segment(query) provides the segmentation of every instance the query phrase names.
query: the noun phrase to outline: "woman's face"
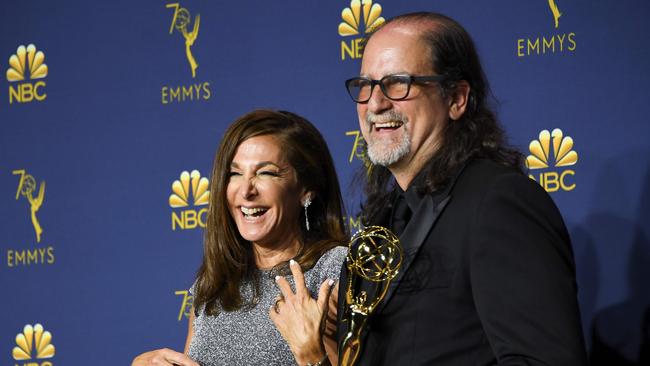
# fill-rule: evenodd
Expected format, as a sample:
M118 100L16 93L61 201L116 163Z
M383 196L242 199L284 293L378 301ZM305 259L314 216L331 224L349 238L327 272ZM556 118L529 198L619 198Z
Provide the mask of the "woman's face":
M299 235L299 217L302 196L305 194L297 181L297 174L285 157L278 142L273 136L265 135L250 138L242 142L236 150L231 164L226 193L230 212L242 237L247 240L264 247L275 247L287 245L287 241L296 240Z

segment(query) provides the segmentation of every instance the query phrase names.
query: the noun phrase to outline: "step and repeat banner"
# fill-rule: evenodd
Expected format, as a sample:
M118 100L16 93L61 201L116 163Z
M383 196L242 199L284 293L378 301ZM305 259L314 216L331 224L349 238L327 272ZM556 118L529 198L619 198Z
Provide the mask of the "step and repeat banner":
M593 355L607 354L631 361L638 359L642 344L648 344L650 291L650 146L649 67L650 3L643 1L536 0L532 1L397 0L261 1L229 2L188 0L110 1L3 1L0 5L0 243L0 363L12 365L123 365L140 352L161 347L183 350L192 298L188 292L201 258L212 160L225 128L240 115L257 108L285 109L305 116L321 130L332 151L345 194L350 228L357 229L360 189L351 183L355 171L362 168L363 140L358 129L355 106L344 89L344 80L358 74L366 30L398 14L421 10L442 12L460 21L474 37L498 104L499 115L512 143L526 153L530 176L550 193L563 214L572 237L585 338Z

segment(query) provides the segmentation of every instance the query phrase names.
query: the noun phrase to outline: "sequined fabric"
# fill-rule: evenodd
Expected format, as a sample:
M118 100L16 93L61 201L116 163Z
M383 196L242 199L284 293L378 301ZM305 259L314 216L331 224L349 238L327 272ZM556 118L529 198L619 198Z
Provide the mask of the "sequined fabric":
M242 309L232 312L221 312L215 316L207 316L202 309L193 324L194 334L190 344L188 355L202 366L231 365L271 365L275 366L286 365L296 365L295 360L288 346L274 325L269 317L268 312L280 292L275 283L273 271L265 271L259 270L260 292L257 305L250 309ZM313 297L316 297L319 288L323 281L330 279L337 280L348 249L344 247L336 247L325 253L313 267L305 273L305 282ZM242 295L244 299L251 299L253 295L252 283L245 283L242 287ZM289 281L293 288L294 284L292 276L287 276Z

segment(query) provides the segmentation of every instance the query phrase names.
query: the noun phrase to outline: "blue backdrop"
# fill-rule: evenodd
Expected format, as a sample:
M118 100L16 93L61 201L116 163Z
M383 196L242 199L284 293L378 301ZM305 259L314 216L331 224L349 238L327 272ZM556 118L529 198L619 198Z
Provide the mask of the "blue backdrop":
M360 192L350 185L353 172L360 167L360 140L355 108L344 89L342 81L359 73L360 39L373 22L410 11L427 10L445 13L460 21L475 38L498 104L499 114L512 143L530 156L530 175L548 190L563 214L571 234L576 257L583 326L591 352L614 351L628 360L638 359L643 327L649 325L650 227L646 214L650 209L649 72L650 3L640 0L616 1L557 0L515 1L425 0L360 2L356 0L211 2L197 1L69 1L3 1L0 5L0 59L5 75L0 81L0 286L0 363L22 365L128 364L137 353L162 346L182 350L191 298L186 294L201 258L205 207L201 198L201 177L208 179L214 152L227 125L242 113L264 107L295 111L316 123L330 145L345 193L350 225L355 228Z

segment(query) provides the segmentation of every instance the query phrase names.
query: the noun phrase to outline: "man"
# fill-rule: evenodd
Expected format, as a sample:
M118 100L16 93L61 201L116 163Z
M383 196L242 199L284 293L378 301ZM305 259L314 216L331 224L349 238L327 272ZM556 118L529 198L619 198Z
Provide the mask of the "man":
M366 199L362 214L365 225L384 225L398 234L405 253L402 266L381 304L366 323L358 365L584 365L586 358L576 295L575 271L570 239L559 212L548 195L521 171L522 154L504 147L504 136L487 102L489 89L471 38L457 22L440 14L416 13L397 17L372 34L365 47L360 76L346 81L349 93L356 102L361 131L367 143L367 156L373 165L366 182ZM339 317L344 313L348 272L344 268L339 293ZM345 336L349 323L340 321L339 340Z

